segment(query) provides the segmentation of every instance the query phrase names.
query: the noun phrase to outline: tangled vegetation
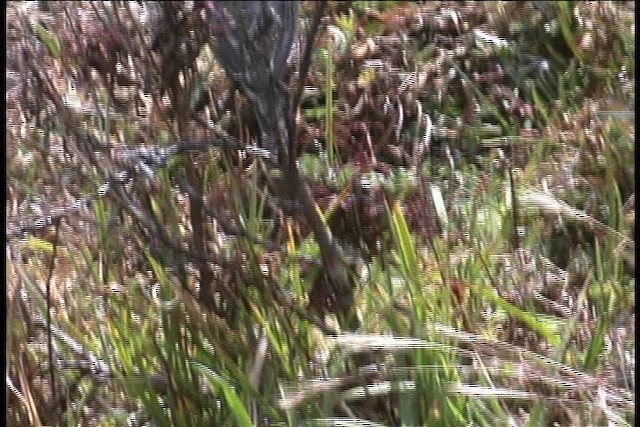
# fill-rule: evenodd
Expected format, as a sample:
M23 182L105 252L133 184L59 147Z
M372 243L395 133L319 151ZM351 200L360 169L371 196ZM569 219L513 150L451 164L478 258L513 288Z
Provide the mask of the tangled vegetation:
M7 23L7 426L459 426L634 425L635 386L634 173L635 2L306 1L300 4L293 46L281 73L286 106L272 117L290 140L279 161L264 128L270 117L237 77L226 74L234 61L221 46L233 46L223 22L212 19L221 2L8 2Z

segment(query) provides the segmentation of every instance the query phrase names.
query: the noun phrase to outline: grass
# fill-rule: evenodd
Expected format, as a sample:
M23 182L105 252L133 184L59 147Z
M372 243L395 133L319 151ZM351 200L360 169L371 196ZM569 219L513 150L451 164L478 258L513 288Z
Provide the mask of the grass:
M318 212L342 247L355 288L352 301L330 292L319 246L285 182L250 148L259 135L249 102L236 93L207 47L211 29L196 5L155 5L157 16L144 24L136 4L82 4L84 19L66 1L43 6L12 3L8 5L7 280L8 425L190 426L499 425L633 425L634 405L634 149L634 40L628 36L634 4L622 2L573 3L481 2L464 6L391 2L331 3L323 22L334 28L318 33L297 126L300 170L310 186ZM302 4L300 33L309 26L315 3ZM159 30L173 19L182 19L175 34ZM342 302L352 318L335 313ZM397 90L410 72L414 83Z

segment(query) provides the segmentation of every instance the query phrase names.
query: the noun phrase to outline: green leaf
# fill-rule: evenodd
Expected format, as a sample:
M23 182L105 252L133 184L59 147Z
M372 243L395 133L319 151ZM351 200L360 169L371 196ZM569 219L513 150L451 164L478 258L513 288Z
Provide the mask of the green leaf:
M603 352L605 345L605 339L608 329L607 322L599 322L598 326L594 335L590 340L584 359L583 365L585 370L590 371L596 368L598 362L598 358Z
M229 407L234 416L237 426L244 426L251 427L252 425L251 418L234 389L218 374L209 368L197 362L192 362L192 365L206 375L211 379L211 384L217 392L221 394L225 402Z
M495 293L492 287L481 287L480 291L484 297L506 311L511 316L523 322L531 329L539 333L550 342L553 346L559 346L561 342L560 338L557 333L556 328L551 327L549 323L553 319L548 316L537 315L523 310L510 303Z
M40 252L43 252L49 255L53 253L53 244L45 240L32 236L30 236L27 241L27 245L29 249Z
M50 33L47 29L40 25L35 25L35 30L39 39L46 45L51 55L55 58L60 58L60 44L56 37Z

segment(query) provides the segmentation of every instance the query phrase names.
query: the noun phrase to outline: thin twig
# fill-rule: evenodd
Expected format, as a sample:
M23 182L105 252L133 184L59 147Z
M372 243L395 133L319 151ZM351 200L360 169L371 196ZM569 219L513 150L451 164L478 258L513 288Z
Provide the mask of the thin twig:
M318 32L321 20L327 7L327 1L321 1L316 3L315 11L311 25L307 34L305 48L300 64L298 76L297 86L292 99L291 106L292 111L295 112L299 106L300 100L304 91L304 83L310 67L315 38ZM296 157L295 146L295 119L290 122L291 129L289 142L290 146L288 151L290 156L290 168L295 161ZM291 115L295 118L295 113Z
M53 245L53 249L50 262L48 276L46 282L46 297L47 315L46 322L48 331L50 330L51 322L51 283L55 267L55 263L57 256L58 241L60 225L60 221L59 219L55 221L55 231ZM55 371L53 363L53 346L51 333L47 332L47 344L50 374L51 388L51 392L55 400L56 392Z

